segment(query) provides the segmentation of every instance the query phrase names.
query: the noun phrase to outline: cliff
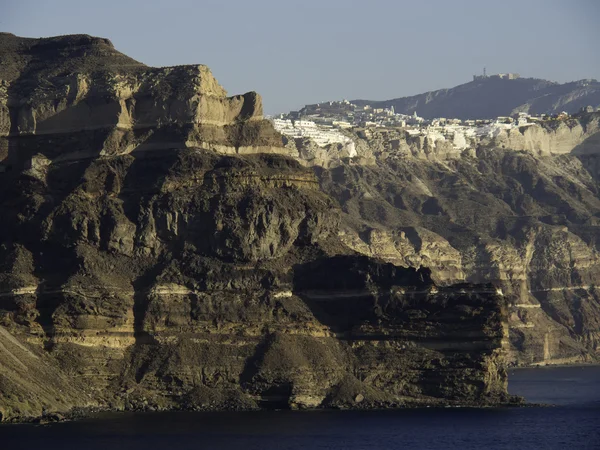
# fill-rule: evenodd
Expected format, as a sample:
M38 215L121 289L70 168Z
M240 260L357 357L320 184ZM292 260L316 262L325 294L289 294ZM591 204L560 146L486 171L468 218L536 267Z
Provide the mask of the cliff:
M431 126L418 129L408 129L397 127L380 127L354 128L352 132L346 132L353 140L356 158L353 162L365 165L374 165L376 160L384 160L388 158L414 158L441 162L446 160L466 158L479 158L478 149L503 149L529 153L537 156L582 155L597 155L600 144L600 112L582 112L564 119L551 119L522 125L506 124L498 121L478 126ZM349 154L333 146L320 148L319 165L328 168L340 165ZM306 144L294 146L298 149L300 158L304 158ZM305 158L308 164L312 159Z
M505 298L490 284L437 287L428 269L400 267L357 254L340 237L341 210L321 189L315 173L290 157L279 136L262 117L258 94L228 97L204 65L151 69L117 52L108 40L86 36L28 39L2 34L0 40L2 66L0 191L0 413L1 420L52 419L88 407L115 410L306 408L373 408L424 405L487 405L508 402L504 365L508 312Z
M492 282L501 289L509 305L510 363L522 365L593 361L600 357L600 294L595 282L600 274L599 241L600 222L598 112L549 126L537 126L483 140L464 150L457 150L447 143L420 146L420 142L391 130L378 130L368 135L356 136L358 149L374 154L375 161L365 166L343 159L333 168L316 170L323 190L336 200L341 208L341 239L351 248L363 254L380 258L398 265L426 266L431 269L434 280L441 285L467 281L474 283Z
M159 68L149 68L116 51L109 40L87 36L67 36L38 40L3 34L0 38L3 65L0 69L0 156L8 166L21 168L31 163L32 158L40 154L51 159L71 160L181 147L207 148L222 153L237 154L283 152L280 138L268 122L262 119L262 103L259 95L253 92L229 97L205 65Z
M491 119L501 116L506 116L519 112L526 112L533 115L544 114L558 114L563 111L574 113L587 106L600 107L600 83L595 80L583 80L561 84L533 78L504 79L493 77L475 80L449 89L443 89L412 96L383 101L353 100L352 103L359 105L369 104L375 108L388 108L393 106L396 113L412 114L416 111L422 117L430 119L441 117L465 119Z

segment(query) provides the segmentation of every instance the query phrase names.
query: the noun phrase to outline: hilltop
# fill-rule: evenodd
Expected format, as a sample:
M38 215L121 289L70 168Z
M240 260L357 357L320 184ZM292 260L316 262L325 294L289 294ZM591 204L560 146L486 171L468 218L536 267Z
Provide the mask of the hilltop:
M574 113L587 106L600 107L600 83L596 80L581 80L563 84L535 78L520 78L512 79L491 76L487 77L475 77L473 81L448 89L436 90L413 96L381 101L361 100L351 100L355 104L361 106L368 104L375 108L389 108L393 106L396 113L409 114L417 112L419 116L429 119L440 117L464 119L486 119L510 115L520 112L535 114L557 114L563 111Z

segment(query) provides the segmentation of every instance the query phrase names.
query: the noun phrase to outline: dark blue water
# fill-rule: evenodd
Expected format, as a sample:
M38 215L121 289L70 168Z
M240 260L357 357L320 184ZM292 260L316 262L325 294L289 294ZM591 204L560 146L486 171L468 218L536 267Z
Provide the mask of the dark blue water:
M23 425L0 426L0 449L100 449L105 450L144 449L242 449L246 450L293 449L449 449L600 449L600 367L564 368L516 370L510 373L510 392L527 397L528 401L552 403L557 406L547 407L484 409L427 409L369 412L324 411L320 412L210 413L184 413L110 414L80 421L43 426Z

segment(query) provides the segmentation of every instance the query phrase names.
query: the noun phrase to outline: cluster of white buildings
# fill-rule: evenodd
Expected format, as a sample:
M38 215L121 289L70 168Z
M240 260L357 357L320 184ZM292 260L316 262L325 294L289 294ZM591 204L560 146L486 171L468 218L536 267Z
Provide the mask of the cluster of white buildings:
M521 129L533 125L543 117L533 117L525 113L520 113L513 117L499 117L494 120L482 120L436 119L429 121L415 115L398 117L402 124L395 126L403 130L410 136L421 136L432 142L450 142L455 149L460 150L472 148L477 140L485 138L493 138L502 132L517 128ZM271 119L276 130L291 139L308 138L321 148L331 144L341 144L352 147L351 153L355 155L354 144L351 138L340 131L355 126L347 121L330 118L324 123L317 123L312 120L300 119L296 120L276 118ZM363 124L363 128L380 127L381 125L373 123Z
M292 139L309 138L319 146L324 147L331 144L342 144L353 147L351 153L355 154L353 141L345 130L364 131L375 128L387 128L404 132L413 137L421 136L431 143L451 143L452 147L458 150L473 148L480 139L492 139L512 129L520 130L551 118L547 116L532 116L526 113L519 113L509 117L501 117L491 120L467 120L440 118L436 119L424 119L415 113L408 115L395 113L393 106L389 108L374 108L368 104L356 105L344 100L307 105L301 110L282 115L272 120L277 131ZM480 78L517 79L520 75L511 73L488 76L484 73ZM551 119L564 120L570 116L566 113L562 113Z
M348 128L356 126L364 127L377 126L403 126L408 123L412 123L413 116L407 116L400 114L396 114L393 106L389 108L375 108L367 104L359 106L352 103L347 100L333 101L307 105L299 111L294 111L280 118L304 119L313 121L319 125L329 125L340 128Z
M519 113L516 118L510 117L499 117L494 120L462 121L455 119L437 119L424 126L406 128L405 132L412 136L423 136L429 139L433 142L442 141L450 141L455 149L465 149L471 147L474 139L493 138L502 132L508 131L512 129L532 126L541 118L529 116L527 113Z
M348 144L352 142L352 139L348 137L332 126L318 125L313 121L307 120L274 119L273 119L271 119L276 130L282 134L292 139L305 138L309 138L319 146L324 147L330 144ZM353 125L345 126L343 122L339 128L348 128Z
M473 75L473 81L476 81L486 79L491 79L498 78L496 79L514 80L520 78L520 75L517 73L502 73L491 75L487 75L484 68L484 72L483 75Z

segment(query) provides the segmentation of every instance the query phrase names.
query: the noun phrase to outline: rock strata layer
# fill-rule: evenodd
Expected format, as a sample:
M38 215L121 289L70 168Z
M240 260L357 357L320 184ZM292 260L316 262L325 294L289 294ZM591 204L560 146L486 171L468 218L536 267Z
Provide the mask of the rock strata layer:
M600 294L596 285L600 274L599 242L600 234L600 205L598 123L600 114L594 112L553 127L527 131L501 146L498 141L481 142L469 150L449 155L441 146L434 152L431 147L420 150L407 141L404 146L393 146L399 136L384 130L356 137L358 150L365 156L371 151L372 163L360 164L345 160L328 169L316 168L322 189L337 201L342 210L340 239L355 251L400 265L425 266L431 268L433 278L441 285L467 281L474 283L492 282L501 289L510 306L510 362L520 365L597 361L600 354ZM539 151L523 141L534 136L556 151Z
M40 40L20 38L3 33L0 43L3 61L0 71L0 154L5 164L19 169L32 164L41 157L68 160L186 147L209 149L220 153L237 154L284 152L280 137L262 117L262 104L260 96L254 92L229 97L205 65L158 68L147 67L117 52L108 40L86 36L67 36Z
M339 230L343 215L313 172L292 158L269 123L262 119L260 97L254 93L229 98L204 65L151 69L117 52L109 41L83 35L31 40L1 33L0 168L0 420L58 417L83 407L119 410L305 408L373 408L420 405L488 405L508 402L504 356L508 340L508 308L503 296L491 284L437 287L428 269L400 267L358 254ZM461 267L448 262L448 273L460 280Z

